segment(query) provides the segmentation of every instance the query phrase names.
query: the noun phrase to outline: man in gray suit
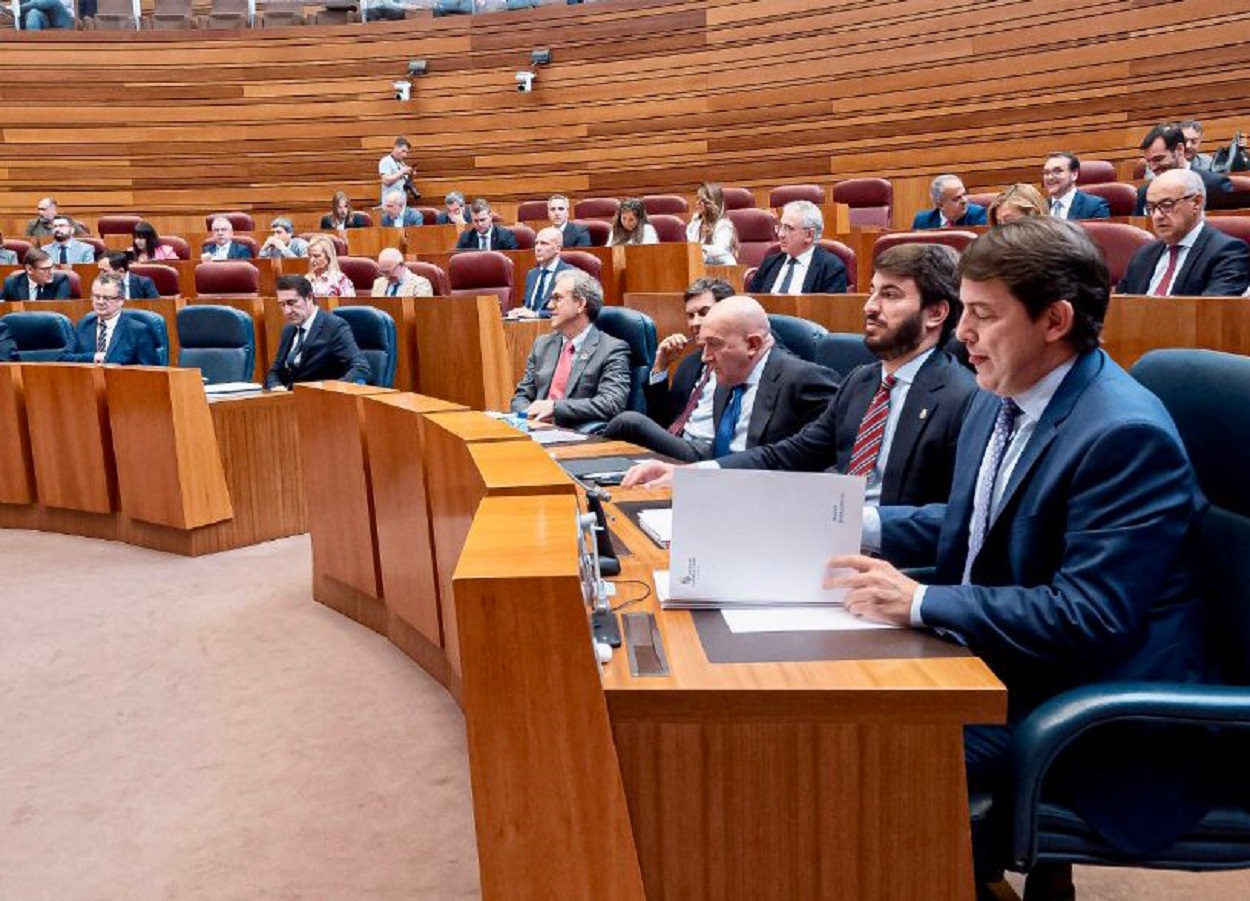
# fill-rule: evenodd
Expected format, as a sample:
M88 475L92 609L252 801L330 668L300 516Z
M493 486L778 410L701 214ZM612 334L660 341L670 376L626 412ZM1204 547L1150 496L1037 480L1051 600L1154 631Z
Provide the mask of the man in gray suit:
M539 337L535 342L527 360L526 368L511 403L511 410L533 419L586 432L600 430L607 421L625 409L630 389L629 348L624 342L600 332L594 325L603 305L603 290L598 281L580 270L574 269L559 273L550 297L552 334Z
M42 249L50 255L55 265L89 264L95 261L95 248L74 238L74 224L67 216L57 215L53 221L53 242L43 245Z

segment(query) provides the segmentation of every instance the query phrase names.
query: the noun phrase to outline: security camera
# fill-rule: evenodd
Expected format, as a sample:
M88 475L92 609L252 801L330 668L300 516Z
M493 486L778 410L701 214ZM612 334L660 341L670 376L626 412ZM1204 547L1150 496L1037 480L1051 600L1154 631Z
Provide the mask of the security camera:
M408 101L411 97L411 91L412 85L410 81L404 80L392 81L392 85L394 92L394 99L397 101Z
M532 92L536 74L530 71L519 71L514 74L518 92L527 93Z

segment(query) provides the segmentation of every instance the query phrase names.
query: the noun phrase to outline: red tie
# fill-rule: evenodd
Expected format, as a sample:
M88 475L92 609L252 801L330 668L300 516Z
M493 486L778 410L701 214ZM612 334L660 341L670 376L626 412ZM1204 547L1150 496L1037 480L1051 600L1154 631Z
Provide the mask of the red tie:
M550 389L548 393L548 399L558 400L564 397L572 367L576 348L571 340L566 340L561 352L561 355L554 373Z
M873 470L883 441L885 427L889 412L890 392L896 380L892 374L884 377L873 397L857 434L848 471L849 475L866 475Z
M677 419L669 426L668 431L675 436L680 436L686 424L696 408L703 391L709 379L710 373L710 367L704 366L702 374L693 389L686 405Z
M1180 245L1172 245L1168 247L1169 257L1167 266L1157 286L1151 294L1155 296L1167 296L1172 288L1172 284L1176 269L1180 249Z

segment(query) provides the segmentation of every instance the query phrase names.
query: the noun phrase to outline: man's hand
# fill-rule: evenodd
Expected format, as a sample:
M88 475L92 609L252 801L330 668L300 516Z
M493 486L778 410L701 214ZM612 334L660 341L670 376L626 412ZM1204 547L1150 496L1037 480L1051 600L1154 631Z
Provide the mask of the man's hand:
M201 262L208 262L213 261L214 257L212 253L204 252L201 256Z
M540 314L536 311L532 310L527 307L522 306L513 308L506 313L504 318L508 320L534 319L539 318Z
M853 615L871 620L905 626L911 625L911 609L914 592L919 583L905 576L886 561L862 555L846 555L832 558L827 565L824 588L847 588L845 606Z
M678 333L665 337L657 347L655 362L652 368L657 372L666 370L672 362L690 342L688 336Z
M620 485L624 488L640 486L647 489L657 489L672 486L672 474L677 465L655 460L649 460L633 465L625 474Z
M528 418L543 421L551 421L554 416L554 405L555 401L551 399L541 399L531 403L525 412Z

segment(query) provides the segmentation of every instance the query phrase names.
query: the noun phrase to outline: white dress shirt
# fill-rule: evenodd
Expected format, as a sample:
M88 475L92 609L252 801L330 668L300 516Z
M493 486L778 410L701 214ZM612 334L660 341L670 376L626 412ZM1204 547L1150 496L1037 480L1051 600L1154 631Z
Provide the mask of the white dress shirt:
M714 424L714 397L717 381L715 373L710 371L695 407L688 418L681 433L686 439L706 444L709 448L715 437ZM668 380L667 371L652 372L650 376L651 385ZM688 403L689 397L684 398L683 404ZM695 354L701 351L696 348Z
M1051 216L1058 219L1067 219L1070 217L1071 209L1077 189L1074 184L1066 193L1059 197L1052 198L1051 203Z
M803 285L814 254L814 245L793 259L797 261L793 268L793 273L787 293L793 295L801 294ZM782 294L782 286L786 279L787 273L790 268L790 258L787 254L786 259L782 261L781 269L769 289L768 294Z

